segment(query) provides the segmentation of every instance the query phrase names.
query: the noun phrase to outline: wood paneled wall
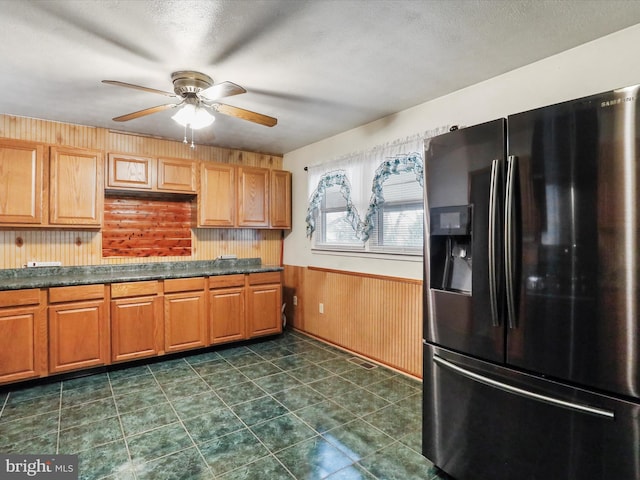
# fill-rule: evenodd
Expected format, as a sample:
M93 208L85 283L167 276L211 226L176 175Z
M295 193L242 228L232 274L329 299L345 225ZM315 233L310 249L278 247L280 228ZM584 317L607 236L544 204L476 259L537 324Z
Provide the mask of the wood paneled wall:
M230 229L192 229L192 253L190 257L176 256L138 258L102 257L102 234L98 231L35 230L20 229L16 230L0 230L0 268L19 268L29 261L60 261L66 266L102 264L213 259L222 254L235 254L239 257L261 257L266 264L281 264L281 232L276 230ZM282 156L199 145L193 150L181 142L125 133L102 128L85 126L0 114L0 137L36 141L54 145L65 145L102 150L108 152L127 153L163 157L193 159L278 169L282 169Z
M288 323L299 330L418 378L422 378L422 281L392 277L369 275L308 267L285 266L284 281ZM293 295L297 296L298 306L290 308ZM319 312L319 303L323 304L324 313Z

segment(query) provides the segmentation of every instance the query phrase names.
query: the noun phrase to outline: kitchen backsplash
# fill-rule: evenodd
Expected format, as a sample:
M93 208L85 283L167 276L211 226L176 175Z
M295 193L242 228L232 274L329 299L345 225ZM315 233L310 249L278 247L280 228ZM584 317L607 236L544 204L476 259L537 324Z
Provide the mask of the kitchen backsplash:
M100 231L21 230L0 230L0 269L21 268L29 261L60 261L63 266L75 266L109 264L142 263L194 260L211 260L223 255L234 254L241 258L261 257L264 264L280 264L281 242L281 232L277 230L231 229L193 229L193 251L191 257L179 256L152 257L144 258L102 257L102 240Z

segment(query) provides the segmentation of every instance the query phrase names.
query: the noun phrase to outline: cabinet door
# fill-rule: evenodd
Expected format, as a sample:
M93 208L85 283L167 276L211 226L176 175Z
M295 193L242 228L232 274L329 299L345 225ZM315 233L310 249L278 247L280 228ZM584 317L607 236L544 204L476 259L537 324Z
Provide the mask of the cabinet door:
M39 307L25 307L21 308L0 310L0 383L16 381L46 375L46 310Z
M238 169L238 219L237 224L241 227L269 227L269 191L270 173L269 169L249 167L242 167Z
M235 227L235 169L232 165L207 162L202 162L200 173L200 191L198 197L198 226L224 227Z
M65 147L51 147L50 172L50 224L58 225L92 226L99 227L102 219L103 201L104 195L103 188L103 157L100 151L80 149Z
M147 157L128 155L109 153L107 163L107 178L106 187L122 188L139 190L151 190L153 186L153 158Z
M109 328L104 299L91 301L58 304L49 306L49 371L53 373L90 367L109 363Z
M196 193L196 162L189 160L177 159L159 158L157 165L157 186L158 190L188 193Z
M41 144L12 140L0 140L0 223L29 224L37 225L43 222L43 214L45 210L43 202L43 185L45 161L45 146Z
M163 323L162 315L163 311L162 296L149 296L111 300L111 333L112 361L121 361L154 356L164 353L163 348Z
M245 302L245 298L244 287L211 290L209 300L211 343L215 344L246 339Z
M249 286L247 303L248 307L247 317L248 333L249 338L265 335L282 333L281 309L282 297L280 284L266 284L264 285L253 285Z
M272 228L287 229L292 229L291 216L291 172L278 170L271 170L271 197L269 206L270 212L270 224Z
M174 352L192 348L203 347L207 345L206 299L204 291L164 294L165 352Z

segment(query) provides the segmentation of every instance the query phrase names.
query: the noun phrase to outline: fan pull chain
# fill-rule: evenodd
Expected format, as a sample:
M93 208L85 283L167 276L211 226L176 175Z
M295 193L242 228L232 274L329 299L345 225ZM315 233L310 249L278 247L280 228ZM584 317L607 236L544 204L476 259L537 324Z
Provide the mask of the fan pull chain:
M188 143L187 138L187 126L185 123L184 128L184 136L183 143L186 144Z
M194 138L194 130L195 129L191 128L191 143L190 147L191 149L195 149Z

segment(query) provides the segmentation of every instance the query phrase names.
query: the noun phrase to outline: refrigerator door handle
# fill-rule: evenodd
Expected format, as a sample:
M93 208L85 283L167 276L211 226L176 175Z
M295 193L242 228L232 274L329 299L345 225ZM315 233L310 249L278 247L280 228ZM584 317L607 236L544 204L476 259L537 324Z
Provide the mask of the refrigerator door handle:
M488 242L489 285L490 301L492 324L495 327L499 327L501 323L498 310L497 272L496 249L496 238L497 234L496 229L499 188L498 185L500 160L494 159L492 162L491 171L489 209Z
M507 163L507 171L505 197L505 222L504 231L506 286L507 316L508 326L511 330L517 327L514 284L514 272L515 241L514 237L515 233L515 221L514 214L515 210L514 203L514 190L516 163L517 156L509 156Z
M615 417L615 412L587 405L570 402L557 398L537 393L527 390L475 373L434 354L433 359L434 363L479 383L516 395L563 408L579 412L613 420Z

